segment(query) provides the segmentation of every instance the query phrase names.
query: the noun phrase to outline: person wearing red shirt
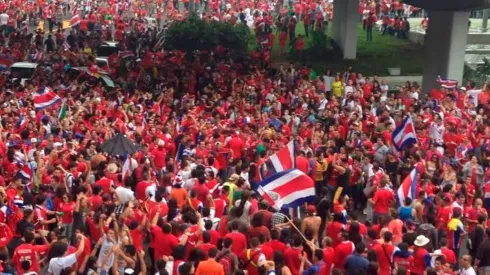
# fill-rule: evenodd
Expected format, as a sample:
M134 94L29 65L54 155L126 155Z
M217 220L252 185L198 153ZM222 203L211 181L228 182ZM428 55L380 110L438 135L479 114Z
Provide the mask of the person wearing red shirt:
M196 193L196 198L201 202L202 202L204 207L207 207L209 203L208 202L208 198L210 198L210 193L209 189L206 184L206 182L200 182L198 179L197 182L194 186L192 190L193 191Z
M332 247L335 248L339 243L339 235L344 228L345 230L345 226L342 222L344 218L342 213L334 213L333 221L329 222L326 228L326 235L331 238L332 242Z
M187 240L186 235L183 235L183 241L179 241L179 239L171 233L172 228L170 224L166 223L161 227L154 225L152 221L151 233L154 237L154 244L156 244L154 248L154 259L160 259L164 256L171 256L173 249L179 245L179 244L183 245ZM157 218L153 220L159 220ZM155 216L156 218L159 214Z
M270 247L275 251L281 252L283 255L287 247L286 246L283 242L279 241L280 234L278 230L272 230L271 233L271 239L268 243L264 244Z
M239 255L247 248L247 240L244 234L240 233L238 230L240 225L239 221L236 220L231 223L232 232L225 235L224 238L229 238L233 240L233 243L231 249L234 254Z
M149 190L152 186L154 184L150 182L150 174L148 173L144 173L143 178L144 176L144 180L137 183L135 190L135 197L138 201L139 200L143 201L147 199L149 194Z
M210 243L211 241L211 236L210 232L206 231L203 231L202 236L202 243L196 245L196 248L201 249L207 257L204 259L207 259L208 251L213 248L216 248L216 246Z
M374 197L369 201L374 205L373 212L373 222L378 224L380 218L388 216L391 202L395 201L395 197L393 191L387 188L387 180L382 179L380 183L380 187L375 193Z
M310 165L308 160L305 156L305 152L301 150L296 158L296 168L308 175L309 175Z
M163 140L158 140L157 144L157 148L154 149L151 153L151 154L153 158L153 162L156 170L159 172L165 167L166 163L166 159L167 153L164 147L165 143Z
M334 251L334 266L343 269L345 261L345 260L349 255L353 254L355 250L355 246L353 242L349 241L349 236L347 232L343 232L339 234L340 236L340 243L335 247Z
M324 274L331 274L331 270L333 267L333 262L335 258L335 251L332 246L332 239L329 237L324 237L322 242L323 244L323 256L324 254L323 260L326 266L326 268L327 272Z
M303 248L302 243L303 241L301 237L297 235L296 234L293 240L293 247L288 247L284 253L284 258L286 266L288 266L290 270L292 275L299 275L300 268L301 262L300 257L303 253Z
M77 264L79 272L83 272L85 269L85 265L91 253L91 246L90 239L86 237L77 229L75 232L78 236L82 236L82 238L81 239L77 239L77 249L81 246L82 246L81 250L82 252L76 257L77 259ZM81 243L83 242L84 244Z
M259 247L260 243L258 239L257 238L253 238L250 240L250 244L251 248L245 250L241 252L243 253L238 254L238 258L243 262L247 263L245 267L244 267L249 275L259 275L258 270L259 263L266 261L265 255L262 252ZM233 246L232 244L231 250L233 250Z
M228 141L227 146L232 152L233 158L233 160L237 160L241 159L243 153L245 149L245 144L243 140L235 133L236 134L233 134L231 139Z
M440 250L439 248L440 253L444 256L446 262L451 264L456 265L457 263L457 258L453 250L448 248L447 245L447 240L446 238L442 238L439 242L440 246Z
M58 204L57 209L58 214L61 215L61 223L65 230L65 235L70 239L72 234L73 216L73 212L75 211L76 203L70 199L69 194L64 194L62 198L64 200Z
M12 261L19 275L20 274L24 274L24 272L33 271L40 275L40 270L38 262L38 254L41 253L47 252L49 247L48 245L33 245L35 238L34 232L27 230L24 233L24 243L16 248L13 254ZM22 261L30 261L30 267L27 271L22 268ZM48 243L46 239L43 237L45 243Z
M105 194L111 194L114 187L114 181L110 179L109 179L104 175L102 178L95 182L95 186L100 186L102 190Z
M391 275L391 268L393 260L395 253L400 250L395 246L392 243L393 234L389 231L385 231L383 238L384 242L375 246L374 249L375 253L376 253L379 265L379 269L378 274L383 275Z

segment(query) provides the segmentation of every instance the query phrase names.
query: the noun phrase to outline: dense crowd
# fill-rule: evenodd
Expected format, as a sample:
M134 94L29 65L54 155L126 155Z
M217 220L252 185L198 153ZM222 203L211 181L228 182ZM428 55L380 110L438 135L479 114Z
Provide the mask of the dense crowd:
M309 66L292 64L278 68L264 64L262 55L274 45L264 46L264 37L273 38L273 29L279 31L281 52L287 42L302 51L302 38L295 35L295 24L302 19L306 28L324 30L332 15L330 4L298 0L289 9L267 1L201 2L204 19L228 20L231 24L248 23L259 33L257 42L265 51L253 53L251 58L232 59L222 46L211 52L186 53L164 50L159 43L162 21L185 18L188 1L116 1L46 2L40 1L0 1L1 62L35 61L38 65L31 76L25 80L8 69L0 75L0 269L0 274L127 274L212 275L217 274L348 275L373 274L454 275L490 274L490 231L488 219L490 208L490 123L490 91L485 84L481 89L471 82L421 92L418 82L394 89L379 76L365 77L350 67L341 72L317 72ZM258 193L264 163L292 140L295 145L295 166L314 180L316 198L297 209L285 208L278 210ZM393 133L410 116L418 142L394 151ZM119 134L127 138L138 151L113 154L101 146ZM105 67L97 65L98 44L115 39L119 44L119 53L111 54ZM81 21L67 33L61 29L66 14L80 14ZM397 195L402 182L411 177L417 183L402 201ZM386 14L401 14L399 2L381 1L381 14L387 4ZM371 27L378 7L367 13L367 28ZM143 17L156 14L157 24L154 28ZM112 78L114 86L102 81L101 74ZM73 73L73 68L87 67L86 73ZM272 7L276 5L280 15L272 19ZM362 2L360 8L372 6L375 1ZM37 29L40 20L46 22L44 29ZM57 95L51 103L47 95Z

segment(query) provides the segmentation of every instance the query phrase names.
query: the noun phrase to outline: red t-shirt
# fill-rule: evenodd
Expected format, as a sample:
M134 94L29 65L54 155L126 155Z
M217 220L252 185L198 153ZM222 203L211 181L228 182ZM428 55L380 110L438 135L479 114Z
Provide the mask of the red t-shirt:
M63 213L63 215L61 218L61 222L64 224L69 224L73 223L73 211L74 211L76 206L75 202L71 202L65 203L66 202L61 202L58 206L57 211Z
M353 253L355 249L355 245L350 241L344 241L337 245L335 249L335 251L334 266L343 269L344 264L347 257Z
M243 234L239 232L232 232L225 235L225 240L226 238L230 238L233 240L233 244L231 247L231 251L237 255L241 255L239 254L246 249L247 249L247 240L244 234Z
M390 202L395 199L394 194L392 191L385 189L378 189L375 194L373 199L375 203L374 204L374 212L376 212L382 214L389 214Z
M166 164L166 159L165 161L166 155L166 151L163 147L162 149L155 148L152 152L153 160L156 168L160 170L160 169L164 168Z
M83 261L86 256L90 256L91 252L91 246L90 239L86 237L83 237L84 245L83 251L81 255L77 257L77 263L79 267L83 264ZM77 247L78 249L78 246Z
M173 250L179 243L179 241L177 237L171 234L167 234L163 233L160 227L156 226L155 226L151 228L151 233L154 234L155 238L154 244L158 244L154 246L154 259L161 259L163 255L164 256L171 256Z
M303 248L288 247L284 253L284 258L286 266L288 266L291 272L291 274L295 275L299 275L300 266L301 262L299 257L303 252Z
M147 197L146 192L147 188L151 186L152 184L152 183L145 181L140 181L142 182L138 182L135 189L135 196L137 200L146 200Z
M240 159L242 154L242 150L244 150L245 146L245 144L242 139L241 139L238 137L232 137L228 142L228 146L231 150L233 153L233 159Z
M49 246L45 245L22 244L16 248L13 255L12 260L17 270L18 274L23 274L24 272L20 264L24 261L31 261L31 266L29 271L33 271L39 273L40 272L37 257L37 253L47 252Z

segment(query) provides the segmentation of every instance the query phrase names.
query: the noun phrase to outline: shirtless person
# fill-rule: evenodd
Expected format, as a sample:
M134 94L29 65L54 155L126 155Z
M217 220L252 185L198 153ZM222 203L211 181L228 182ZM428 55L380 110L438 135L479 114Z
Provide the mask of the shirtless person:
M316 216L316 209L314 205L308 205L307 208L307 214L308 216L303 219L301 226L301 230L304 234L306 229L309 229L313 231L313 236L315 236L315 240L316 240L321 223L321 218L318 216Z

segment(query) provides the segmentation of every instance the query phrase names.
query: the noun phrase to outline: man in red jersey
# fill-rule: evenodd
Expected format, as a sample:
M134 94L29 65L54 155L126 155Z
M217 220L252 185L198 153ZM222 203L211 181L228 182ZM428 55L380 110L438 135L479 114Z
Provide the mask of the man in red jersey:
M26 229L24 233L24 240L25 242L16 248L13 255L12 260L19 275L20 274L24 274L24 272L32 271L39 274L40 270L38 262L38 254L43 253L48 251L49 245L33 245L35 239L35 235L33 231ZM30 262L30 267L27 271L22 268L22 263L26 261ZM42 236L44 243L48 243L44 236Z

